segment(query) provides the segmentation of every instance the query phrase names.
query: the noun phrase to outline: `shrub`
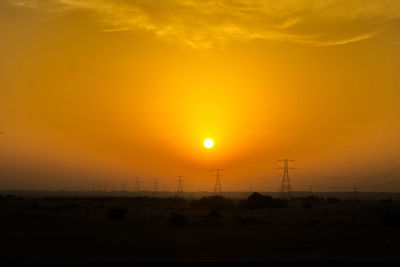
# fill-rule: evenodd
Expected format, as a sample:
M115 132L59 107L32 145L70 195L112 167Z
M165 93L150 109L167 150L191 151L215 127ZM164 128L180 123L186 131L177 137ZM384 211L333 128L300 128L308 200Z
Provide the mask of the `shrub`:
M312 196L308 196L303 199L306 201L312 203L319 203L323 202L323 198L320 198L317 196L310 195Z
M245 201L244 206L249 209L261 209L280 208L287 207L287 200L274 199L270 196L265 196L258 193L254 193L249 196L247 200Z
M326 200L326 203L329 204L337 204L341 203L341 200L337 198L332 197L328 197Z
M187 222L187 218L183 213L171 212L171 217L169 219L169 224L170 226L179 228L185 226Z
M221 216L221 213L213 210L209 212L207 217L211 219L218 218L222 217Z
M379 217L378 224L382 226L399 227L400 227L400 212L396 211L386 211L382 213L381 213Z
M245 217L247 218L238 218L239 220L239 224L244 225L257 225L264 224L266 223L262 220L255 218L249 217Z
M389 199L381 199L381 202L384 204L389 204L393 202L391 198Z
M232 209L235 207L235 203L233 200L220 196L212 196L210 197L204 197L198 200L193 200L191 204L192 208L199 208L218 209Z
M124 220L126 218L127 210L125 208L119 207L114 207L110 209L109 209L107 213L107 218L111 220L115 220L120 221Z

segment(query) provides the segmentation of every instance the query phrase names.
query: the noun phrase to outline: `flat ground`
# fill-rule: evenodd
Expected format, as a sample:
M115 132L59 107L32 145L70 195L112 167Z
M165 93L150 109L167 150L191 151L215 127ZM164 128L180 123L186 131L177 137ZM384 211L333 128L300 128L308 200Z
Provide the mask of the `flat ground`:
M321 205L308 209L295 206L281 209L246 211L242 214L240 209L219 211L212 215L209 210L177 209L177 207L149 206L127 199L123 200L54 200L48 201L20 200L8 201L0 206L0 261L37 262L104 262L115 261L119 262L136 261L330 261L400 261L400 227L383 226L379 222L381 212L397 210L397 204L383 205L379 202L358 203L357 205ZM107 218L107 211L114 206L125 206L129 212L124 220L116 221ZM178 227L173 227L169 222L173 210L185 216L188 222Z

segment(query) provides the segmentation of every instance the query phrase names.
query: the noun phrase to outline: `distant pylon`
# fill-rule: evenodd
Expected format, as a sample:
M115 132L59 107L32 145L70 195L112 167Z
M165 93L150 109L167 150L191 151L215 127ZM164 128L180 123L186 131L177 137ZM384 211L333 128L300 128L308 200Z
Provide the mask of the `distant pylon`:
M178 179L178 186L177 193L177 197L183 197L183 191L182 178L186 177L181 175L180 175L175 177L179 178Z
M153 191L156 192L158 192L158 178L154 178L154 187Z
M283 175L281 187L281 196L284 197L289 197L291 192L291 188L289 174L289 169L296 169L294 168L289 168L289 162L294 162L294 160L288 159L281 159L283 160L278 160L279 162L283 162L284 164L283 168L279 168L277 169L282 169L284 170Z
M123 181L122 184L122 191L126 191L126 181Z
M140 177L136 177L136 182L135 191L139 193L140 191L140 182L139 181Z
M223 177L220 172L224 170L222 169L215 169L211 170L216 172L216 174L212 176L216 176L216 179L214 191L215 194L220 194L222 193L222 189L221 184L220 177Z

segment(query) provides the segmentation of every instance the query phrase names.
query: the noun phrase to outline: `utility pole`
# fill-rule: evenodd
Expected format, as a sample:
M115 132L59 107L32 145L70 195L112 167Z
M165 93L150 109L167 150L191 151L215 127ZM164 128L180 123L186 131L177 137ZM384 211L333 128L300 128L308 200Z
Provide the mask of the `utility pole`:
M178 182L177 197L179 197L183 198L183 193L182 178L186 177L181 175L180 175L175 177L179 178L178 179Z
M312 193L312 185L309 185L309 192Z
M210 171L214 171L217 173L214 175L212 175L216 177L216 179L214 191L215 194L222 194L222 189L221 184L220 177L223 177L223 175L221 175L221 171L223 171L223 169L214 169Z
M284 198L286 194L286 197L289 197L291 193L291 188L289 174L289 169L296 169L294 168L290 168L289 166L289 162L293 162L296 160L286 159L281 159L283 160L278 160L278 162L283 162L284 164L285 165L281 168L277 168L279 169L283 169L284 170L283 175L281 187L281 197Z

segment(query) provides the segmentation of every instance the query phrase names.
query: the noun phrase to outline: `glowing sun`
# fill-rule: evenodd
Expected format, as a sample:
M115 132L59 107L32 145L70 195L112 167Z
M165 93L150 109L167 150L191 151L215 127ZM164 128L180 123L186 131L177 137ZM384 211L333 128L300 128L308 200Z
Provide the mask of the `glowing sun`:
M204 142L204 146L207 148L212 148L214 145L214 141L211 139L206 139Z

